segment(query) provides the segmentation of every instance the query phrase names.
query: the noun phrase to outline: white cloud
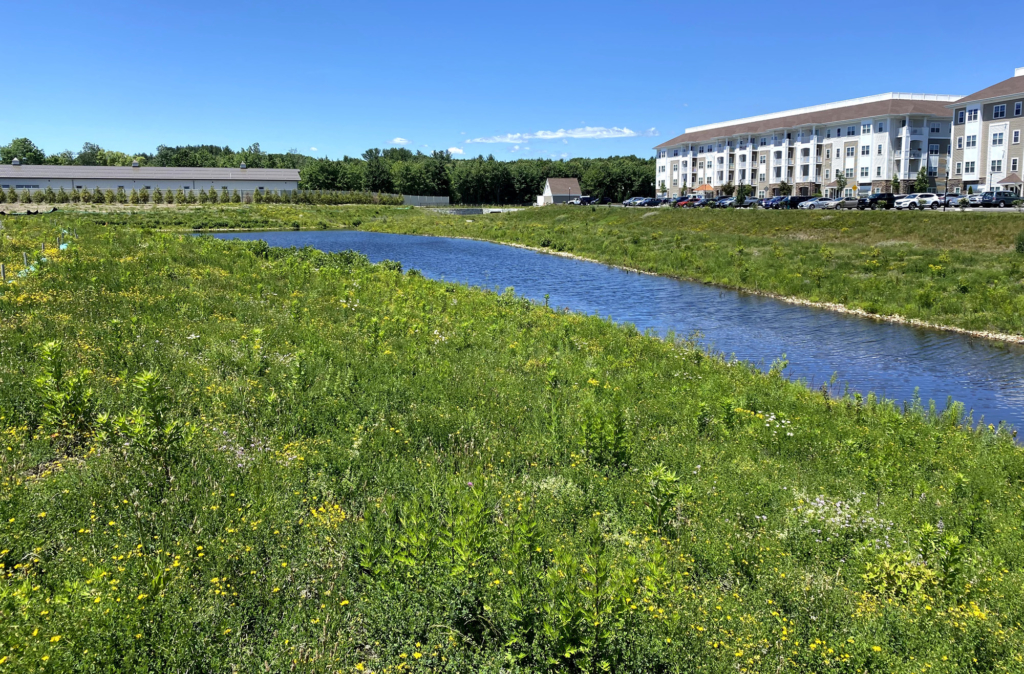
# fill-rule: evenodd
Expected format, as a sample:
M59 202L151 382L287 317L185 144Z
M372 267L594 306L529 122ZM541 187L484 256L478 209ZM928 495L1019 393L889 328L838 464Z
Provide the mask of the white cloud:
M456 147L450 147L449 149L448 147L448 152L454 155L460 155L464 154L464 150L462 148Z
M317 150L317 148L315 147L310 147L310 151L316 152Z
M397 138L392 139L391 144L396 145L407 145L410 141L406 139L399 137L395 137Z
M517 133L471 139L465 142L486 143L516 143L528 140L583 139L600 139L651 136L657 136L659 132L654 128L641 132L634 131L625 127L595 127L585 126L573 129L560 129L556 131L540 131L529 133Z
M568 140L563 138L563 144L568 144Z
M518 145L514 145L512 149L515 151L518 151L520 148L520 146Z
M561 153L560 158L567 158L568 156L568 154L566 153Z

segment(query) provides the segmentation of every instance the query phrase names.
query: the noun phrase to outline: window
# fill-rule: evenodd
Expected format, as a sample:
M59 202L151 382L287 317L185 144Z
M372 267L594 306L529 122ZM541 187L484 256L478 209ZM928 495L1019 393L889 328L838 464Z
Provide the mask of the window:
M961 189L959 186L954 188L954 193L958 195L961 193Z
M978 109L972 109L967 111L967 121L969 122L978 121Z
M976 163L977 162L972 161L964 163L964 173L969 175L975 173Z
M847 135L851 136L856 134L856 126L848 126L847 129Z
M964 119L965 112L962 110L957 112L957 124L964 124L965 118Z
M740 169L739 174L740 181L741 180L745 180L746 178L746 170L744 169Z
M961 175L962 173L962 169L963 167L962 162L956 162L955 167L955 174L957 175Z
M779 167L775 167L774 170L774 177L777 178L781 178L781 168Z
M936 177L937 175L937 167L935 166L929 166L927 171L927 175L930 177Z
M761 139L760 137L760 146L766 146L767 144L767 139L766 137L762 137Z
M1019 130L1015 130L1013 131L1012 140L1013 144L1019 144L1020 140L1020 132Z
M678 180L674 179L673 178L672 185L673 183L673 187L678 186Z
M826 180L830 178L830 171L831 170L827 169L825 171L825 178Z
M1013 158L1009 161L1011 162L1010 166L1010 170L1014 172L1018 171L1018 158Z
M147 189L148 190L152 188L148 185L144 185L144 189Z
M704 168L704 161L699 161L699 168L702 169Z
M673 156L678 156L680 150L676 149L674 150L673 151Z
M759 182L763 182L762 183L766 181L766 174L764 173L759 173L759 177L758 178Z
M829 159L831 158L831 149L826 149L826 158Z
M852 197L853 195L853 188L846 188L844 191L844 196L847 197Z
M1023 102L1019 101L1014 104L1014 116L1021 116L1022 112L1022 103Z
M767 159L766 155L762 154L759 158L759 163L763 165L766 164L766 159Z
M993 113L992 118L997 119L1006 118L1006 104L1000 104L993 107Z
M847 168L845 171L845 176L848 178L853 178L854 176L854 169L852 168Z
M877 147L877 153L878 155L882 155L883 153L883 147L880 143Z
M933 144L929 144L929 155L938 155L939 153L939 144L935 143Z
M879 123L877 129L878 132L880 133L884 132L884 125L883 123Z
M724 172L722 171L718 171L717 176L718 181L722 181L723 179Z
M860 176L863 177L869 177L869 167L865 166L862 166L860 170Z
M870 134L871 132L871 124L863 124L862 126L861 133L864 134Z
M996 133L993 133L992 138L992 146L999 146L1003 145L1004 133L1000 132Z
M759 190L758 193L758 198L764 198L765 196L765 191L763 190Z
M1002 160L991 160L991 173L998 173L1002 171Z
M864 146L861 146L861 155L865 156L869 156L870 154L870 146L866 145L862 145Z
M977 135L970 135L966 137L966 147L971 148L976 147L977 143Z
M941 133L940 125L936 122L932 122L930 125L930 133L934 134Z
M682 167L683 169L687 169L688 167L688 161L686 160L684 160L680 163L682 163Z
M878 167L876 167L876 177L881 177L882 175L882 167L880 166Z
M222 186L221 190L226 190L228 189L227 186Z
M720 165L724 165L724 157L718 157L717 160L718 164Z
M964 145L963 144L963 136L958 136L957 139L957 149L963 149Z
M855 156L855 148L852 146L846 148L846 155L847 157L851 157Z

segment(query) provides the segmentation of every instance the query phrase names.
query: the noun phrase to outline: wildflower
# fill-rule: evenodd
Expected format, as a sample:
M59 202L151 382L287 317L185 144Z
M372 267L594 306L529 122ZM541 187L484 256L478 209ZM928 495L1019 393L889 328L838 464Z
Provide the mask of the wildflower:
M41 518L45 518L47 514L45 511L44 512L40 512L39 517ZM13 521L13 520L14 519L10 520Z
M414 652L412 656L416 659L420 659L422 657L422 653L418 652Z
M348 600L344 600L339 604L342 606L348 605L349 603L349 601Z
M872 650L876 652L880 652L881 651L881 647L876 645L874 646L872 646Z
M51 636L50 642L53 643L60 642L58 641L62 638L61 637L60 635L56 635L52 637Z

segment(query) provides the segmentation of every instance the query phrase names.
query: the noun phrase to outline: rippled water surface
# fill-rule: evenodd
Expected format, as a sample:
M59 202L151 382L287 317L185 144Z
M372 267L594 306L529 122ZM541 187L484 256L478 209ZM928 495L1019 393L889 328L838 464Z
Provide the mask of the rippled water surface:
M818 387L837 374L839 386L900 401L912 400L916 388L922 401L935 400L941 410L950 396L990 424L1005 421L1019 428L1024 427L1024 347L839 314L689 282L628 272L599 264L579 261L498 244L467 240L352 231L220 233L221 238L263 239L273 246L312 246L325 251L357 250L376 262L387 259L400 261L405 269L415 268L431 278L500 290L513 286L518 294L543 303L546 294L552 306L603 316L663 335L671 331L684 336L700 331L703 345L752 362L765 369L784 354L788 360L787 375Z

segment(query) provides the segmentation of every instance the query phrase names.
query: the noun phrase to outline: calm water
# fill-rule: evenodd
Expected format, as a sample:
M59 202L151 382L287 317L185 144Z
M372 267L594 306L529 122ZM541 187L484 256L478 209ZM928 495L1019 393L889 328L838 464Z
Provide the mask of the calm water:
M901 401L911 400L917 388L922 401L935 400L941 410L949 397L964 403L977 421L983 416L987 423L1005 422L1024 429L1024 347L998 346L990 341L838 314L690 282L627 272L598 264L574 260L491 243L456 239L350 231L222 233L219 238L263 239L273 246L312 246L325 251L357 250L376 262L387 259L400 261L405 269L417 268L427 277L498 290L513 286L518 294L543 303L546 293L551 306L634 324L638 329L685 336L699 331L703 345L754 363L765 370L784 353L789 363L786 374L816 387L838 375L839 387Z

